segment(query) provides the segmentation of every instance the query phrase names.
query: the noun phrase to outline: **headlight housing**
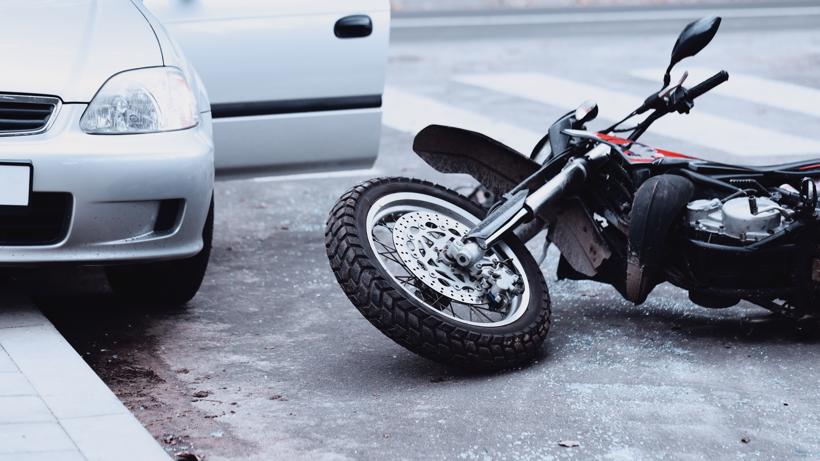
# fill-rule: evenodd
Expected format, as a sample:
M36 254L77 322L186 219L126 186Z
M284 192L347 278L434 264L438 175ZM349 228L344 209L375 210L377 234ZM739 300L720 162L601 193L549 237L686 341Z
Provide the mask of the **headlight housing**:
M94 97L81 118L80 126L83 131L92 134L125 134L152 133L187 129L195 126L200 122L196 99L186 77L180 69L173 67L156 67L126 71L115 75L106 82Z

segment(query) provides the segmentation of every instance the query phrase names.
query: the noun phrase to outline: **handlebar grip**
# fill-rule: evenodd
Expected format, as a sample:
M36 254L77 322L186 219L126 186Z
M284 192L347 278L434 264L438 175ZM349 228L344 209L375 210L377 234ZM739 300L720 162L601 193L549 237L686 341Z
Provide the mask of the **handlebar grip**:
M689 98L693 100L712 90L719 85L729 80L729 73L723 70L692 88L687 91Z

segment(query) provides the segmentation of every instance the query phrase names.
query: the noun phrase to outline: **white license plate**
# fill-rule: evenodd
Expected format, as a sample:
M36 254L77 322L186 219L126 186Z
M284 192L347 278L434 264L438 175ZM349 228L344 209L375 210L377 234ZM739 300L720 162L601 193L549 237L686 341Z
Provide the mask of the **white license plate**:
M31 187L31 165L4 164L0 163L0 206L28 206Z

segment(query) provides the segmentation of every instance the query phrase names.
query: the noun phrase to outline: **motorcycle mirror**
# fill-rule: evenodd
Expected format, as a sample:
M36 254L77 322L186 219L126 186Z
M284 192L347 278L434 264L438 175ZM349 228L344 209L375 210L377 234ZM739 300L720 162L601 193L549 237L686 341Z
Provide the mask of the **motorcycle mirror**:
M716 16L709 16L689 23L682 31L679 36L672 51L669 65L664 76L664 87L669 85L671 78L670 74L673 67L678 63L684 59L695 55L705 48L714 37L718 30L721 22L721 18Z
M574 116L577 122L584 124L595 119L598 114L598 106L596 102L589 100L582 103L576 110Z

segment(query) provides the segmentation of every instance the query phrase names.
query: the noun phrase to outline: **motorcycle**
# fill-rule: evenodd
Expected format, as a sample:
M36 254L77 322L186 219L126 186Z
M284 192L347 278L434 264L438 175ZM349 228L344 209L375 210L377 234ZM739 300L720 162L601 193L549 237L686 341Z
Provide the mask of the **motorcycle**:
M690 88L683 87L687 74L674 84L670 74L677 63L702 51L716 34L722 19L709 16L686 25L675 43L661 89L623 119L599 132L585 129L597 117L598 105L588 101L555 122L528 157L478 132L432 124L417 134L412 148L428 165L443 173L468 173L499 201L486 208L447 188L414 178L384 178L367 181L346 192L331 211L325 232L327 255L338 282L357 309L384 334L411 351L443 363L474 368L502 368L526 363L536 356L550 328L551 301L543 273L525 243L547 229L547 242L561 250L557 273L560 279L599 281L613 286L625 299L641 305L659 283L668 282L687 291L691 302L709 308L728 308L745 300L781 314L800 318L820 308L820 214L817 187L820 182L820 161L757 167L714 162L640 144L638 140L655 121L671 113L689 114L695 100L729 79L725 70ZM626 122L640 115L644 118L628 128Z

